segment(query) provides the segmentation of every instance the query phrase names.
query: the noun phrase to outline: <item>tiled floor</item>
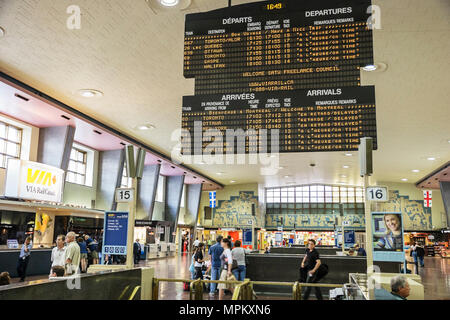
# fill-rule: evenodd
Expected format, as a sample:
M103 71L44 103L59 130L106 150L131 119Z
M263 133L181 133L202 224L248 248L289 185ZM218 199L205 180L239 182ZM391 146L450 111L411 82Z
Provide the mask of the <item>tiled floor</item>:
M425 268L421 268L419 272L422 277L422 282L424 286L425 294L425 299L430 300L450 299L450 259L443 259L439 257L425 257ZM142 261L139 266L143 267L146 266L155 268L155 274L157 278L176 278L187 279L191 276L188 270L190 262L190 256L186 255L147 261ZM182 283L170 283L164 282L160 284L159 300L189 300L189 292L184 292ZM258 296L258 299L290 299L290 296ZM47 278L47 276L33 276L26 279L28 281L38 280ZM218 299L219 296L211 297L205 292L204 297L205 300L214 299ZM16 278L11 280L15 284L20 279ZM230 300L232 295L227 295L225 299Z

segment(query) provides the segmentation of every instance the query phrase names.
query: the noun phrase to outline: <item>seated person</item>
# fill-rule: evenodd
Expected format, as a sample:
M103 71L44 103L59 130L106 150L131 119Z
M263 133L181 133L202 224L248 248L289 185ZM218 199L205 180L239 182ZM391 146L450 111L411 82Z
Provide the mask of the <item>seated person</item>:
M391 295L393 296L393 300L408 300L406 299L410 294L410 287L406 277L402 276L398 276L391 279Z
M7 272L3 272L1 273L0 274L0 286L7 285L9 285L11 283L11 279L9 273Z
M52 272L51 277L64 277L65 273L65 268L62 266L56 266L52 267Z
M358 256L366 256L366 252L364 248L360 247L359 244L355 244L354 249L357 253Z
M347 256L356 256L357 254L357 252L352 248L350 248L347 254Z

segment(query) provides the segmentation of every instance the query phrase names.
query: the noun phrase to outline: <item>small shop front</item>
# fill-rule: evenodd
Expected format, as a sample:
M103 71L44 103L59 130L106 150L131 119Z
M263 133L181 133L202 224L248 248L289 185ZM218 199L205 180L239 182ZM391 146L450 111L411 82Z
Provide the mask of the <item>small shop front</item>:
M442 231L425 232L405 232L404 237L405 245L408 246L412 245L414 243L418 244L424 247L426 256L433 257L439 257L446 258L450 257L449 240L450 230L440 230Z

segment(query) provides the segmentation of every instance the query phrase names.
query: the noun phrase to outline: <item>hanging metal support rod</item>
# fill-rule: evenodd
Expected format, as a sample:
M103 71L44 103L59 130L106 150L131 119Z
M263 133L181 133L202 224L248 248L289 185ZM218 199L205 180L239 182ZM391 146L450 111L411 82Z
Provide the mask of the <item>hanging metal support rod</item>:
M228 0L228 7L231 7L232 5L232 0Z

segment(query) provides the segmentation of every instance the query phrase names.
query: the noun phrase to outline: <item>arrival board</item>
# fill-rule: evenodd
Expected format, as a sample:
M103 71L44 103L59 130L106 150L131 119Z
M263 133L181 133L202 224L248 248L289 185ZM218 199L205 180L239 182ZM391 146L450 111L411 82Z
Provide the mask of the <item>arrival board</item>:
M376 150L376 123L374 86L363 87L348 87L325 89L314 89L265 93L222 94L195 96L184 96L183 104L182 127L189 130L190 134L183 142L183 151L192 150L192 154L199 153L208 146L224 153L249 153L274 152L272 139L276 134L280 152L297 152L357 150L361 137L373 137ZM244 143L245 149L238 149L238 142ZM221 137L216 137L219 130Z

